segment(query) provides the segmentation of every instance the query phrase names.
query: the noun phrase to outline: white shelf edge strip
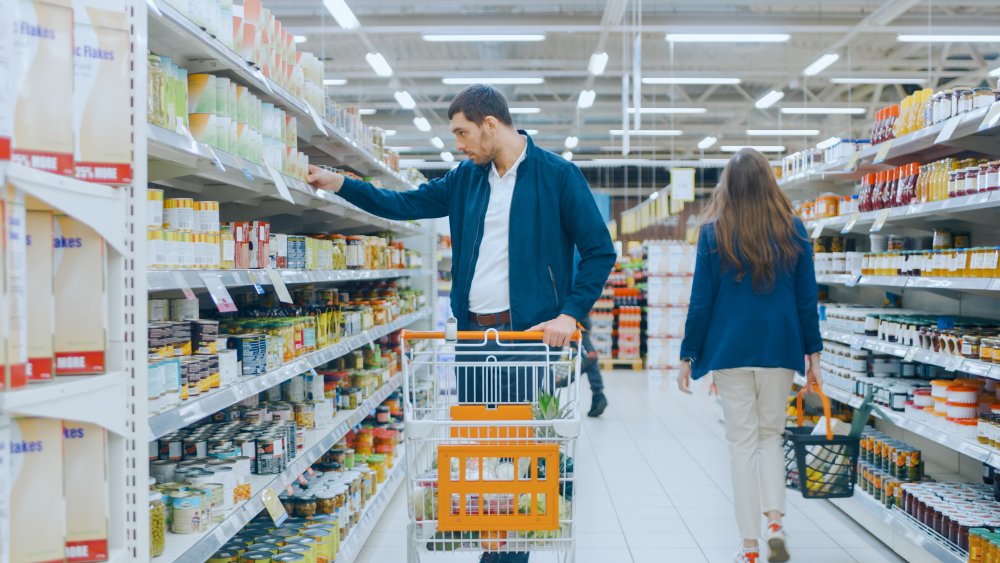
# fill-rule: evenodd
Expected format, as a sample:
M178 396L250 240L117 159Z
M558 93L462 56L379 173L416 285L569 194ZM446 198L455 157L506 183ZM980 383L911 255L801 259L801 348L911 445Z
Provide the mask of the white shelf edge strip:
M149 441L154 440L200 420L243 399L264 391L289 379L344 355L355 349L407 326L411 323L430 314L430 309L426 307L420 311L405 315L388 324L345 339L331 346L304 356L273 371L257 376L249 376L234 384L217 390L203 396L185 401L177 408L151 415L149 421Z
M188 287L196 289L204 288L204 281L200 274L217 274L221 276L226 287L238 287L255 285L272 285L263 269L247 270L164 270L147 270L147 291L165 291L182 289L176 277L179 273ZM411 269L368 270L285 270L279 270L285 284L350 282L400 278L423 273L423 270Z

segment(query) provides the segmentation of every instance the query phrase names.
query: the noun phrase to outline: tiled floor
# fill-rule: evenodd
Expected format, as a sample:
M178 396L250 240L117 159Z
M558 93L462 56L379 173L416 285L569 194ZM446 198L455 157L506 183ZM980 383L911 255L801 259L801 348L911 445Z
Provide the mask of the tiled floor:
M578 444L574 501L577 519L577 563L731 563L738 540L735 521L732 513L728 455L719 418L721 411L700 389L693 397L681 396L671 383L649 377L643 372L614 372L605 375L610 408L600 419L585 419L583 434ZM786 524L793 561L815 563L896 563L904 561L825 500L806 500L790 492ZM357 560L361 563L406 562L406 498L402 487ZM424 561L472 562L478 559L473 555L426 554ZM533 563L555 560L541 554L530 557Z

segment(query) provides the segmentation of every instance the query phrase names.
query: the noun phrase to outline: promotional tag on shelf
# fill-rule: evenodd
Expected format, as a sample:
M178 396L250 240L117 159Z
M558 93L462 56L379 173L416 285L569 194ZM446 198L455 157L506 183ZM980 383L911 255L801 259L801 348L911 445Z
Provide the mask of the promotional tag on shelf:
M894 138L886 141L879 145L879 149L877 152L873 161L873 164L879 164L885 160L893 144Z
M214 166L221 172L226 172L226 169L221 160L218 156L216 152L210 147L208 147L209 153Z
M919 349L915 347L910 347L904 356L902 361L907 363L913 361Z
M841 230L841 234L845 234L850 233L855 226L859 220L861 215L860 212L853 212L850 216L846 224Z
M308 485L308 481L305 477L304 475L300 475L297 480L301 486L302 485L304 487Z
M924 202L914 202L909 204L907 208L906 214L909 215L916 214L922 212L923 208L924 208L925 204Z
M193 136L186 126L179 124L176 131L187 139L189 143L188 150L193 153L200 154L197 140Z
M252 173L245 167L241 170L248 181L252 182L254 181L254 177Z
M264 489L261 495L262 502L267 510L269 515L276 526L280 526L288 519L288 515L274 490L269 486Z
M947 121L935 140L935 144L940 144L949 141L953 136L958 126L961 122L963 118L962 114L951 118Z
M1000 102L994 102L990 107L979 126L977 131L981 131L995 127L1000 121Z
M817 222L817 223L812 233L811 238L815 240L819 238L822 234L826 224L826 220L821 220Z
M857 350L861 350L865 341L864 337L858 335L853 337L850 344L851 348Z
M856 287L862 278L862 275L858 274L859 275L851 275L845 284L846 286L851 288Z
M877 233L881 231L888 219L890 214L890 209L881 209L878 214L870 229L870 233Z
M316 126L326 137L330 137L330 135L323 124L322 120L315 108L310 104L306 101L306 105L310 114L313 119Z
M991 280L988 286L988 291L1000 291L1000 279L995 279Z
M294 495L295 491L291 484L290 484L285 487L285 489L286 493L290 495Z
M860 157L861 153L860 151L854 151L848 160L844 169L846 171L853 171L856 167L858 161Z
M286 303L293 303L292 299L283 279L280 271L270 268L266 268L265 271L271 282L280 301Z
M308 469L307 467L307 472L311 478L315 476L315 471L310 467Z
M258 276L256 270L248 270L248 277L250 281L254 287L257 294L262 295L266 293L260 282L265 280L261 280Z
M190 300L196 299L195 293L192 290L181 272L176 271L172 274L177 287L182 291L185 299Z
M220 275L218 274L201 273L200 276L211 296L213 301L220 312L235 312L237 309L233 300Z
M263 74L260 69L255 67L251 67L251 72L255 78L262 82L266 89L272 94L274 94L274 90L270 87L270 82Z
M295 203L290 193L287 185L281 173L268 164L267 169L269 174L273 182L277 189L279 196L289 202L294 204Z
M954 357L949 359L949 360L944 367L945 371L953 372L958 370L965 360L961 357Z

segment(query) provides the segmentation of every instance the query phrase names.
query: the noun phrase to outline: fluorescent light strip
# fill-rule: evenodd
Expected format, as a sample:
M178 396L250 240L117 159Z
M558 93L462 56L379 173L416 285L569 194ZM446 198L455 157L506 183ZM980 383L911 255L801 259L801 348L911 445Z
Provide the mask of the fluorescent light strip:
M787 42L790 38L790 34L722 34L705 33L701 34L666 34L665 41L676 43L780 43Z
M648 85L737 85L741 83L741 79L732 77L642 77L641 82Z
M745 148L753 149L762 152L785 152L785 146L779 145L723 145L719 149L724 152L738 152Z
M381 53L375 52L367 53L365 57L367 62L376 74L381 77L389 77L393 75L393 70Z
M404 90L394 92L394 97L402 109L407 110L411 110L416 107L416 103L412 96Z
M643 152L656 152L660 151L665 152L669 152L669 148L650 145L631 145L630 143L629 148L630 153ZM624 146L620 145L605 145L600 147L601 151L616 152L621 152Z
M593 90L585 90L580 93L578 101L578 108L584 109L592 107L596 98L596 92Z
M592 54L588 66L588 73L594 76L599 76L604 73L609 59L608 53L604 52Z
M765 109L769 108L779 101L784 97L783 91L777 90L772 90L754 102L757 109Z
M307 42L308 41L308 37L303 35L295 35L293 36L294 40L294 44L302 44Z
M658 197L659 196L659 192L657 191L655 191L649 195L649 200L656 200Z
M454 162L455 158L453 154L450 152L445 151L440 153L440 158L445 162Z
M653 107L648 108L644 107L639 109L639 114L703 114L707 112L707 108L687 107L678 107L674 108L666 107L657 108ZM628 108L628 113L633 114L636 112L636 108Z
M844 115L858 115L866 113L865 108L842 108L820 107L783 107L780 111L784 114L813 115L833 114Z
M436 148L440 150L444 148L444 143L443 141L440 137L436 136L430 139L431 144Z
M546 37L545 34L422 34L423 41L434 42L531 42L544 41Z
M356 29L360 27L360 23L349 7L347 5L345 0L324 0L323 4L340 26L344 29Z
M574 154L572 151L565 151L561 154L562 158L568 161L572 161Z
M340 86L345 85L349 82L345 79L324 79L323 82L324 86Z
M717 137L713 136L708 136L698 142L697 147L701 150L705 150L715 145L718 141Z
M526 129L525 132L530 136L534 136L538 134L539 133L539 129Z
M572 150L576 148L579 144L579 138L576 136L569 136L565 139L564 144L565 148Z
M628 132L630 136L679 136L684 133L680 130L631 130ZM615 136L623 136L624 132L623 130L614 129L609 131L610 135Z
M840 54L833 52L835 53L827 53L822 55L816 60L805 68L802 73L806 76L813 76L817 75L840 59Z
M541 112L541 108L535 107L510 107L509 111L512 115L519 114L537 114Z
M820 131L813 129L797 129L781 130L777 129L773 130L753 129L748 129L745 133L749 136L812 136L819 135Z
M897 42L936 43L995 43L1000 42L1000 35L935 35L901 34L897 36Z
M540 77L456 77L452 78L443 78L442 83L448 85L494 84L507 85L535 85L544 83L544 78Z
M432 128L427 119L423 117L415 117L413 120L414 125L419 131L424 132L430 132Z
M359 115L372 115L376 114L377 110L373 108L360 108L358 111Z
M902 78L852 77L836 77L830 79L831 83L840 84L872 84L876 85L881 84L924 84L927 78L907 77Z
M383 130L383 134L385 137L389 137L397 135L398 131L394 129L385 129L387 130Z

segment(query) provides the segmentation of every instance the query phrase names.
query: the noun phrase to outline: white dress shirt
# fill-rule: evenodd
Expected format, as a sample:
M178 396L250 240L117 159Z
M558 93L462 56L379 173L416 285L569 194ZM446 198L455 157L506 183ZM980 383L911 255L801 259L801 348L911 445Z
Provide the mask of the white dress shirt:
M518 158L502 177L498 174L495 164L491 164L491 168L488 179L491 190L484 225L483 237L479 247L479 254L471 284L469 299L469 311L482 314L496 313L510 310L509 263L508 253L510 209L519 165L526 157L527 143L525 139L525 147Z

